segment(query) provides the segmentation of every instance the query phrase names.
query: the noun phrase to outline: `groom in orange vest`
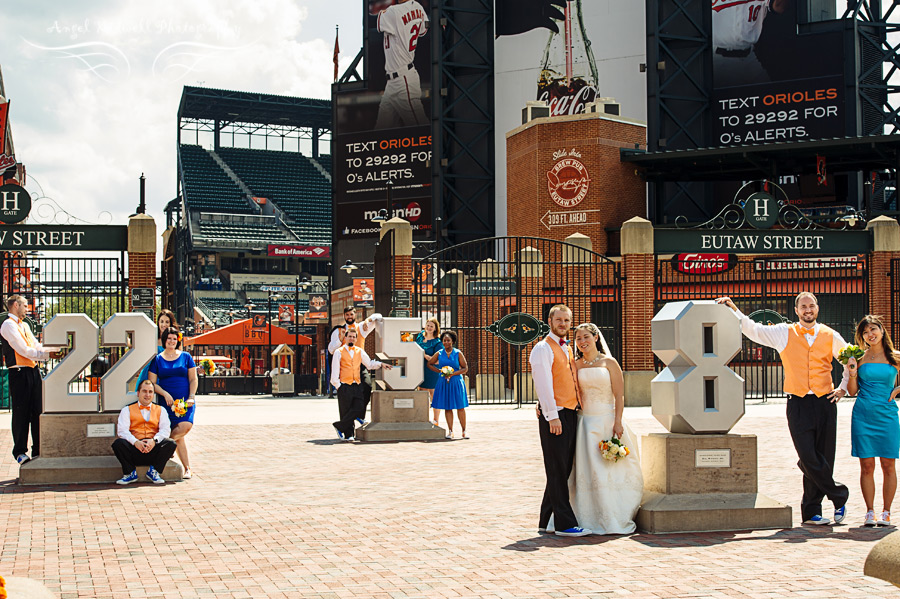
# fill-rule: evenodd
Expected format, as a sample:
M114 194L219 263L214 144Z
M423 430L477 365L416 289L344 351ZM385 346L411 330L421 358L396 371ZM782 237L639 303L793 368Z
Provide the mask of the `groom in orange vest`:
M385 368L392 369L391 365L371 359L365 351L357 345L358 334L355 327L347 330L343 337L344 344L335 350L332 358L331 383L337 390L339 409L339 420L332 424L335 429L339 438L346 441L354 441L355 421L360 421L364 418L367 402L364 393L361 374L361 366L371 369Z
M838 332L816 321L819 309L815 295L804 290L795 298L795 311L800 322L789 324L762 325L753 321L739 310L730 298L724 296L715 301L732 309L740 319L742 331L752 341L776 349L781 356L785 375L784 390L788 396L787 411L788 426L799 458L798 466L803 473L803 496L801 506L802 522L809 525L827 525L832 522L822 515L822 499L827 496L834 504L834 522L838 525L845 517L849 491L845 485L835 482L833 475L836 446L837 409L836 402L847 394L848 373L845 369L841 386L835 390L832 381L832 362L847 344Z
M547 534L549 519L553 515L555 535L578 537L592 534L592 531L579 527L569 499L568 479L574 465L577 417L576 410L579 406L579 391L575 371L573 350L566 338L571 327L572 313L567 306L560 304L550 308L549 317L550 333L532 349L529 360L539 405L538 410L539 429L545 472L547 480L539 516L539 532Z
M154 402L155 394L153 383L145 379L138 388L138 402L126 406L121 410L117 423L117 438L111 446L122 467L123 477L116 482L121 485L126 485L139 480L135 465L150 465L145 477L155 484L164 484L161 474L164 470L167 462L176 451L176 444L169 436L171 427L167 412Z

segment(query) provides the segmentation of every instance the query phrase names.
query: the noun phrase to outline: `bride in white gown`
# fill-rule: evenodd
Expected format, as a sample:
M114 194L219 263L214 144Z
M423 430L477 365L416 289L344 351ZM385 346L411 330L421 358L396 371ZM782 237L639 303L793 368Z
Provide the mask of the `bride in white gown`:
M612 534L627 534L635 531L634 517L640 505L643 488L643 482L637 437L622 420L624 408L624 378L620 366L610 354L604 338L596 325L586 322L575 329L575 344L581 356L576 362L577 375L580 388L582 409L578 419L574 466L569 479L570 500L579 525L601 535ZM604 459L599 448L600 442L617 436L630 451L629 455L614 462Z

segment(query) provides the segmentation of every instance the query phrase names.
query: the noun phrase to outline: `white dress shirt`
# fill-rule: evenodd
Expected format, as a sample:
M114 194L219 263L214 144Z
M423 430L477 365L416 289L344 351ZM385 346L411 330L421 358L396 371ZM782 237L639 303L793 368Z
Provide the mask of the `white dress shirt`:
M376 321L384 317L379 313L375 313L357 325L358 339L363 340L374 330ZM342 345L340 334L341 330L346 330L346 324L335 329L332 333L328 348L329 354L334 354L337 349Z
M341 359L342 354L349 351L349 347L345 345L341 345L334 353L332 358L331 381L332 386L337 390L341 385L340 377ZM383 363L379 361L371 359L365 351L360 347L360 352L361 362L367 369L377 369L382 367Z
M765 325L754 321L737 309L734 314L739 318L743 334L751 340L759 344L773 348L780 353L784 351L788 343L791 328L794 324L782 323L771 325ZM837 331L833 331L832 356L836 359L847 343ZM810 347L814 343L819 331L820 326L817 322L813 327L814 335L804 335ZM845 367L839 388L847 392L849 378L849 373ZM813 393L809 389L806 393Z
M560 338L551 331L548 336L534 346L530 354L529 360L532 370L532 376L542 414L548 422L558 418L558 412L553 385L552 365L554 360L554 354L549 339L559 344ZM568 353L568 349L563 347L564 351Z
M49 353L44 350L42 346L33 335L27 322L21 320L15 315L9 312L8 317L0 326L0 335L8 342L15 352L22 356L29 358L36 361L43 361L49 359ZM34 340L35 346L29 346L18 330L21 326L26 335ZM16 368L17 366L11 364L10 368Z
M117 436L127 441L132 445L138 440L130 431L131 416L130 418L130 406L126 406L120 412L117 423ZM153 438L157 444L158 443L168 437L171 431L170 421L166 410L161 407L161 411L158 431ZM145 408L140 405L141 413L145 422L149 421L151 414L151 405Z

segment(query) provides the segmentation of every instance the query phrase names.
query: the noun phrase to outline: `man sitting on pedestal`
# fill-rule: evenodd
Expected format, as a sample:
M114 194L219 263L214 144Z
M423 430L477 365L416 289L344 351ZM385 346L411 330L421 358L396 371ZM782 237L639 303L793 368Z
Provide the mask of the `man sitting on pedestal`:
M140 385L138 391L138 402L122 408L118 419L117 432L118 437L112 444L113 451L121 464L124 476L115 482L121 485L126 485L138 480L136 465L150 465L145 477L155 484L165 484L160 475L176 449L176 442L169 438L170 422L166 411L153 401L155 395L153 383L145 379Z

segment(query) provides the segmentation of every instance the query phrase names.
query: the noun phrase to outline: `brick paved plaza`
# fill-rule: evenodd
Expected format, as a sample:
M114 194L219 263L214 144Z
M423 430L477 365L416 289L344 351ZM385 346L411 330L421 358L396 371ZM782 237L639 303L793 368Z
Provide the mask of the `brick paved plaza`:
M543 597L715 598L720 597L899 597L900 589L861 574L866 554L887 530L862 528L863 505L857 482L858 466L849 453L850 402L841 405L837 478L851 487L848 521L843 527L799 527L800 476L784 419L784 405L752 406L733 432L758 434L760 450L760 491L794 507L794 529L753 532L563 539L536 534L543 475L533 409L473 408L469 418L470 440L425 443L345 444L332 438L333 401L316 399L255 400L200 397L196 429L189 435L195 479L162 487L145 484L19 488L15 483L17 467L10 456L9 414L0 414L0 525L2 532L1 575L39 579L61 598L231 597L376 597L385 599L451 597L518 598ZM625 417L638 433L663 431L646 408L627 408Z

